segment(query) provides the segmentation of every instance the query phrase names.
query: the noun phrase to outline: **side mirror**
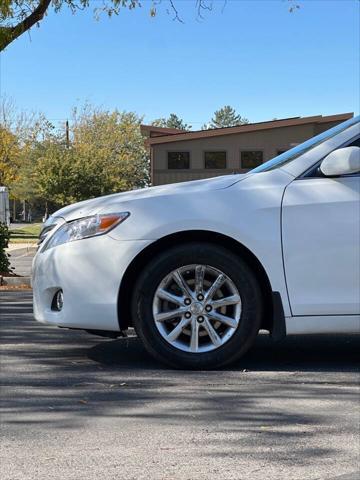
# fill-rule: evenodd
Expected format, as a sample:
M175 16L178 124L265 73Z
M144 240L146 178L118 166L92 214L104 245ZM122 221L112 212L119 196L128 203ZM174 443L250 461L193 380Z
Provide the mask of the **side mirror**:
M338 149L332 152L323 159L320 166L320 170L325 176L329 177L352 174L360 172L360 147L352 146L354 147L346 147Z

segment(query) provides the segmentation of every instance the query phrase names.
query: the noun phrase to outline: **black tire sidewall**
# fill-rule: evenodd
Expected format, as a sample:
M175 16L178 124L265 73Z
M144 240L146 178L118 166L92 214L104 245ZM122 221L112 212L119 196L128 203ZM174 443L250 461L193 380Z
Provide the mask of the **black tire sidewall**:
M137 333L150 353L158 359L175 368L208 369L218 368L234 361L241 357L252 345L260 327L262 312L262 298L260 288L255 275L246 262L225 248L216 245L194 242L171 248L153 259L146 267L140 276L135 286L132 302L132 310L134 326ZM162 337L155 324L152 311L154 295L161 281L172 271L180 267L192 264L202 264L211 266L225 273L233 282L240 293L242 304L242 311L238 328L231 338L222 346L209 352L195 353L185 352L172 346Z

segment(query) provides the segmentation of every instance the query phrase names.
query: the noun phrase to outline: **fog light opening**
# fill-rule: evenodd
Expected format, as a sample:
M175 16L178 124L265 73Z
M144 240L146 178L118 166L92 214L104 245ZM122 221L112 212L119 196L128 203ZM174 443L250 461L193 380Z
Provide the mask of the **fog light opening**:
M53 298L51 309L55 311L60 311L62 310L64 301L63 296L63 292L62 290L58 290L55 294Z

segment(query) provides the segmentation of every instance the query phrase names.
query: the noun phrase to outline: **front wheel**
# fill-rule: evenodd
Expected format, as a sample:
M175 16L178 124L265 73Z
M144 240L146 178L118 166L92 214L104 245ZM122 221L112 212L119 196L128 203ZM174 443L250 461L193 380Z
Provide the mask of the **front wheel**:
M247 264L240 258L224 248L210 244L200 243L190 243L167 250L155 258L146 267L135 287L132 305L134 325L147 350L156 358L175 368L208 369L221 367L240 358L252 345L260 327L262 311L262 296L256 277Z

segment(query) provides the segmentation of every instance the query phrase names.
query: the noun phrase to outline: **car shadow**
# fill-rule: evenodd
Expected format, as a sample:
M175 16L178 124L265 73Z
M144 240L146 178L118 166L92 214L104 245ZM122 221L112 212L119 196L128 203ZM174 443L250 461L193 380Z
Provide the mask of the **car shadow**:
M43 435L44 429L51 433L65 431L75 435L89 425L89 421L111 423L120 431L130 425L145 425L144 431L154 428L181 428L186 424L191 431L210 428L225 432L219 449L217 434L206 438L206 448L197 448L196 453L199 457L226 457L230 448L241 463L250 454L255 443L259 446L258 459L266 461L269 450L273 452L274 464L300 463L343 454L342 449L331 444L325 446L322 437L334 428L334 417L339 422L347 421L346 427L350 435L356 435L356 424L342 417L343 410L354 412L358 405L358 382L357 367L360 336L341 335L289 337L276 345L268 335L260 335L253 349L240 361L228 367L225 372L188 372L171 370L150 356L136 337L108 340L75 330L67 330L39 324L32 319L31 294L27 293L0 295L1 334L0 341L2 350L0 374L2 383L2 426L18 439L29 433Z
M360 335L316 335L290 336L279 342L274 342L269 335L260 334L252 348L241 360L223 369L229 371L279 371L328 372L353 372L359 370ZM100 364L119 368L148 370L161 369L168 369L165 365L152 358L147 352L138 338L134 336L97 344L88 350L88 358Z

